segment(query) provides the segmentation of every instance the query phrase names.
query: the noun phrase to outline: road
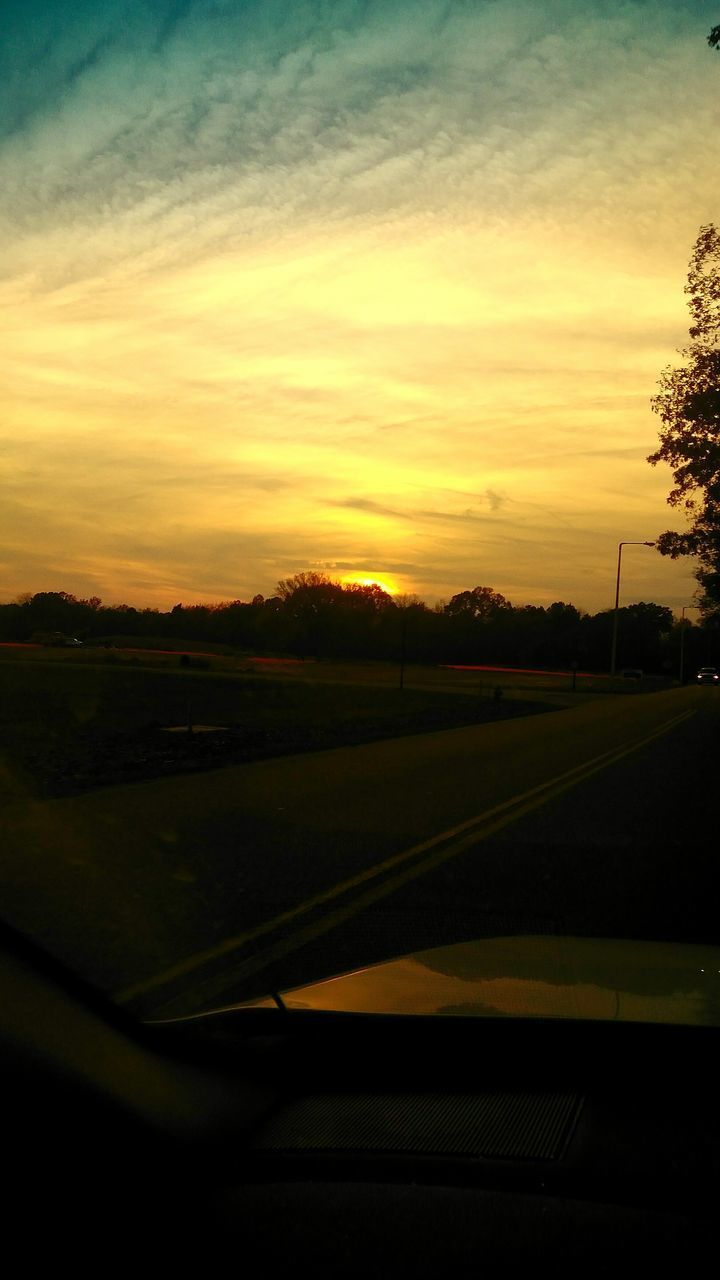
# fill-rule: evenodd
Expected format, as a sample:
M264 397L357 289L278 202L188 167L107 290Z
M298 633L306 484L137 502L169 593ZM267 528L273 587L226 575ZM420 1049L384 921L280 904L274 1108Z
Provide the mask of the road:
M716 787L719 702L715 690L689 688L648 695L608 696L566 711L246 765L203 774L108 789L69 799L30 803L17 795L3 818L4 916L140 1010L180 1009L174 999L191 988L212 1002L224 992L228 973L249 992L310 979L408 950L493 932L565 932L720 941L715 915L715 851L706 829Z

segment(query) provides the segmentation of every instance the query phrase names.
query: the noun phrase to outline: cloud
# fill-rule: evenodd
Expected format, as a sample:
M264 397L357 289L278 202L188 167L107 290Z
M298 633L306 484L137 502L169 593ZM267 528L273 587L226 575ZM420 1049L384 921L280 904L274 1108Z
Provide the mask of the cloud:
M439 509L412 508L408 510L402 510L397 507L381 503L373 499L356 496L339 499L328 500L328 505L388 518L395 520L460 522L475 521L481 522L487 517L471 507L458 511L450 511ZM508 501L505 496L489 489L478 495L474 495L492 512L499 512Z
M419 510L417 513L418 518L422 520L435 521L450 523L456 522L462 524L472 522L483 523L487 517L474 512L469 508L459 512L455 512L429 509L425 510Z
M356 497L329 501L328 505L386 517L393 519L407 520L412 518L409 514L377 502L373 500L360 497Z
M501 509L507 500L502 494L497 493L491 489L487 489L484 495L492 512L493 511L497 511Z
M654 4L652 25L645 21L642 5L608 2L600 19L593 4L564 0L553 5L347 4L328 10L318 3L182 4L131 5L117 0L104 6L84 2L60 25L52 7L37 5L35 26L19 30L11 46L6 99L17 117L3 153L11 260L28 270L39 261L48 281L102 271L110 262L137 260L143 269L278 235L315 223L443 214L450 201L458 215L501 228L524 207L528 224L555 226L570 214L607 239L623 218L636 246L648 233L656 240L668 218L659 173L675 171L674 210L702 208L705 143L714 109L709 58L706 78L692 54L696 22L681 24L675 4ZM73 255L55 239L71 228L82 234L82 248ZM691 112L696 120L691 136L684 123Z

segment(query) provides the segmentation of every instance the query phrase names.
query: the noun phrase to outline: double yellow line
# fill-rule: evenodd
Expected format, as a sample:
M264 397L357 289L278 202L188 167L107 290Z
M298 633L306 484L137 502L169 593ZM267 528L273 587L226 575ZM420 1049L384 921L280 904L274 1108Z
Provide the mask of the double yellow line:
M232 978L238 981L264 968L305 944L330 931L358 912L523 817L537 808L653 741L692 716L695 711L687 710L664 722L650 733L623 746L610 749L473 817L380 862L247 931L232 937L116 994L116 1001L126 1002L169 983L264 938L270 941L238 964L233 965ZM334 902L337 906L273 941L270 936L285 930L286 926ZM352 895L349 901L337 902L347 895Z

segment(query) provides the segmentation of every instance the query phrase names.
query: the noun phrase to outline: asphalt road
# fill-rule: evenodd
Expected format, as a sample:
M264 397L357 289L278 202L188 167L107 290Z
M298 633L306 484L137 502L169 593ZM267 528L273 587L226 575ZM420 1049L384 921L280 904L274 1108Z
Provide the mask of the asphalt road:
M716 805L720 702L716 690L688 688L649 695L609 696L566 711L229 768L215 772L109 789L65 800L29 803L19 794L2 816L4 918L38 937L57 954L141 1011L181 1011L187 991L211 1003L241 990L249 993L308 980L412 949L499 932L562 932L720 942L716 911L716 853L710 813Z

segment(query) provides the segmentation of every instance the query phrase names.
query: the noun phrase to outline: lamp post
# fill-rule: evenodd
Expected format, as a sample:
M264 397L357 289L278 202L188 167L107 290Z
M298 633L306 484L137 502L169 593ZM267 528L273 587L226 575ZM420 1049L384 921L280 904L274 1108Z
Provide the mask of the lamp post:
M685 610L688 608L695 609L699 609L699 605L686 605L682 607L681 616L680 652L679 667L679 681L681 685L683 684L684 670L684 638L685 632L684 628L685 616Z
M616 587L612 636L611 661L610 678L614 680L616 668L617 645L618 615L621 571L622 549L624 545L641 545L649 547L655 546L655 542L647 541L619 541L618 548Z
M401 613L400 662L399 685L400 690L404 690L404 680L406 656L407 622L407 605L400 605Z

